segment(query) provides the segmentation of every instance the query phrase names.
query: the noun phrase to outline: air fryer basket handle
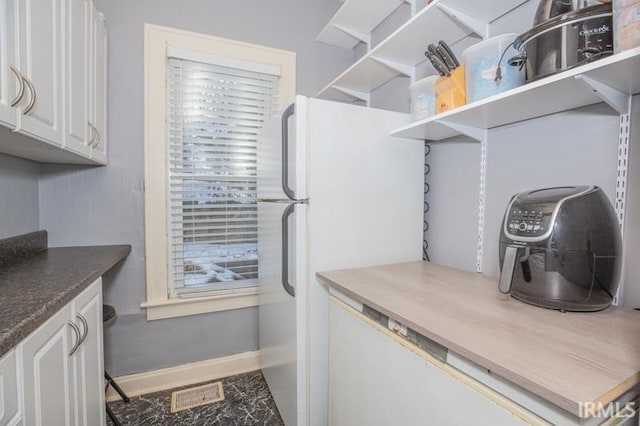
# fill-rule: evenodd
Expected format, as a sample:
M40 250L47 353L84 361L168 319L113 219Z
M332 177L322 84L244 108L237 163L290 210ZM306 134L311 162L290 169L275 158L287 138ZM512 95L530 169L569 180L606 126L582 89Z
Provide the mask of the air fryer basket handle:
M504 294L510 293L511 288L513 275L515 271L516 262L518 258L518 247L507 246L501 272L499 284L499 291Z

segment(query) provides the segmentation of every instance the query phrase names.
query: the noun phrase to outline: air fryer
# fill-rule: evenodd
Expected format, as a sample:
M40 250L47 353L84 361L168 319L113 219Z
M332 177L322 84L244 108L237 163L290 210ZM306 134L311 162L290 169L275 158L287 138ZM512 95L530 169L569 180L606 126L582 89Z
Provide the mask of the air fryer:
M538 306L566 311L596 311L604 309L610 305L617 290L621 264L621 236L616 216L610 202L599 187L589 186L573 186L535 190L516 194L510 202L503 221L499 246L501 273L499 287L501 292L511 294L514 298Z

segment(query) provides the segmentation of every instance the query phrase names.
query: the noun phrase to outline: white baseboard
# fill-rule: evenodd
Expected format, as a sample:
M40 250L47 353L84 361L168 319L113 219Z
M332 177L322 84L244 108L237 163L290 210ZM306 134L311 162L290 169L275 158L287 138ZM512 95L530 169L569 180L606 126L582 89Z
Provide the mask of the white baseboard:
M208 381L258 370L260 370L259 351L253 351L225 357L196 362L157 370L118 377L114 378L118 385L131 397L174 388ZM113 401L121 398L110 386L106 396L106 401Z

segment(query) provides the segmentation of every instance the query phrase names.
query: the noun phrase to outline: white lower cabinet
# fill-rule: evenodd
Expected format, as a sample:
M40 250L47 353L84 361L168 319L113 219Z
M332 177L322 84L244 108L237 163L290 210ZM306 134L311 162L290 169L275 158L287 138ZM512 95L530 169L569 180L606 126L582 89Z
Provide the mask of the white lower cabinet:
M20 343L17 349L23 374L23 416L25 425L103 425L105 421L104 410L104 372L102 360L102 311L101 278L90 286Z
M629 426L638 424L639 400L626 404L638 396L632 393L624 395L613 405L621 410L610 417L595 417L580 419L567 412L516 386L496 378L480 368L452 353L447 354L447 362L443 362L361 313L362 305L335 291L330 308L329 375L329 422L330 426L375 425L386 426L462 425L489 426L530 424L534 425Z
M20 349L23 368L24 416L25 423L29 425L68 425L75 424L75 418L73 364L73 357L69 355L75 338L67 322L71 319L71 306L67 305L33 333L24 340Z
M330 425L335 426L367 425L372 426L401 425L405 426L416 425L519 425L529 423L496 402L501 402L500 396L486 389L486 395L461 381L462 377L451 376L450 371L420 355L395 341L361 315L333 301L330 310Z
M77 296L73 303L74 316L78 319L80 315L86 321L88 332L83 342L78 348L74 356L75 388L75 398L77 402L78 425L104 425L105 421L104 411L105 407L105 401L103 355L103 344L102 299L101 286L98 282L98 290L90 289Z
M16 351L12 350L0 359L0 425L22 425L22 414L20 410L20 406L18 380L18 367L16 355Z

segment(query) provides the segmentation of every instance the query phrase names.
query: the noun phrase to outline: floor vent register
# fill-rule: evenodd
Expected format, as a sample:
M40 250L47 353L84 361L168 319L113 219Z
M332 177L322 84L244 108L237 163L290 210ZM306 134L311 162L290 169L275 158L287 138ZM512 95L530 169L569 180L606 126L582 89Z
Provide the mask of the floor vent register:
M171 413L175 413L184 410L205 405L210 404L224 400L224 393L221 381L204 385L173 392L171 402Z

